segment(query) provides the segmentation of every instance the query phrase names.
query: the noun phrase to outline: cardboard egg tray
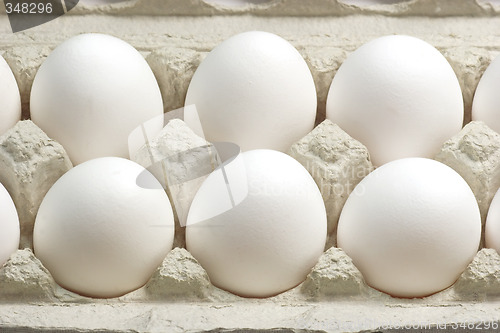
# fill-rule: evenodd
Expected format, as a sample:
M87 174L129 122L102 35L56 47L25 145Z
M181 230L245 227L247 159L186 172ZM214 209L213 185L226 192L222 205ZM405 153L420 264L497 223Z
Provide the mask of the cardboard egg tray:
M0 271L0 332L294 332L441 332L500 331L500 257L494 250L482 249L454 286L429 297L418 299L393 298L368 287L350 260L340 249L332 248L325 253L304 283L280 295L265 299L247 299L230 294L211 285L205 272L184 248L175 248L145 287L117 299L90 299L69 292L56 285L48 272L29 250L20 249ZM80 33L97 32L110 34L129 42L143 54L157 78L167 111L181 107L192 75L206 54L218 44L232 35L249 30L262 30L278 34L293 44L304 57L314 77L318 95L318 124L324 120L326 97L332 78L349 53L374 38L392 34L406 34L425 40L442 52L454 69L463 91L466 124L470 123L470 112L474 92L483 72L500 51L500 4L493 0L417 0L385 1L328 0L301 1L297 0L241 1L239 6L220 5L212 1L192 0L134 0L118 3L97 5L83 1L67 14L43 25L13 34L4 8L0 5L0 52L13 70L21 92L24 119L29 119L29 93L37 69L53 48L65 40ZM487 133L488 140L478 140L473 148L479 151L489 146L489 163L500 165L493 157L500 156L500 135L490 132L484 125L473 123L451 141L461 143L460 135L478 137ZM485 208L495 191L496 172L485 173L475 192L479 193L485 185L491 193L482 198ZM460 172L467 181L474 178L472 168L463 167ZM456 155L456 165L468 165L467 156Z

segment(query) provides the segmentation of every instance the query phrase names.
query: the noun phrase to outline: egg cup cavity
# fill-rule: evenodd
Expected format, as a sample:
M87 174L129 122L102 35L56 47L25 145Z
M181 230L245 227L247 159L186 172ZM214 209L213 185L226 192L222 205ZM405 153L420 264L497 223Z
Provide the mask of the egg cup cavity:
M32 85L30 97L30 118L51 138L58 141L65 149L74 165L96 158L112 156L128 158L128 137L131 131L140 124L163 114L163 103L161 93L154 74L143 56L133 46L121 39L110 35L97 33L87 33L74 36L57 46L43 62L37 72ZM160 129L162 123L148 124Z
M277 151L262 149L242 153L238 145L229 142L206 144L194 148L188 147L179 153L169 149L169 143L161 140L173 134L173 124L190 125L189 131L194 134L193 128L203 135L195 105L166 113L164 120L165 128L159 132L151 131L147 122L134 130L129 137L130 156L155 174L170 195L176 211L180 228L186 226L186 244L188 249L207 271L212 281L216 286L246 297L269 297L290 289L303 281L322 251L326 240L326 215L323 201L316 185L306 169L291 157ZM275 247L273 239L281 239L282 247ZM290 251L294 252L293 259L284 255Z
M0 235L0 268L4 265L12 254L15 253L18 247L20 239L20 228L18 214L16 208L12 199L8 192L2 184L0 184Z
M151 173L144 173L145 169L136 163L126 159L115 157L104 157L87 161L71 169L55 182L42 201L36 219L33 232L34 252L58 283L63 287L82 295L97 298L108 298L122 296L144 285L172 248L174 237L174 216L169 200L161 185ZM145 188L137 185L138 176L149 185Z
M285 152L294 143L312 130L315 122L317 106L317 97L314 80L307 64L297 49L285 39L275 34L263 31L247 31L233 36L225 40L210 51L197 68L189 84L185 99L185 105L195 104L207 139L212 142L233 142L239 145L243 151L255 149L271 149Z
M21 98L17 82L11 69L0 53L0 85L3 87L0 90L0 135L3 135L6 131L14 126L21 118Z
M349 55L343 63L334 77L328 93L326 105L326 117L338 125L351 136L365 145L370 152L371 159L375 166L379 166L396 159L408 157L421 157L432 158L439 150L443 142L460 131L464 117L464 108L461 87L454 71L444 56L434 47L425 41L411 36L399 35L391 35L376 38L361 46Z

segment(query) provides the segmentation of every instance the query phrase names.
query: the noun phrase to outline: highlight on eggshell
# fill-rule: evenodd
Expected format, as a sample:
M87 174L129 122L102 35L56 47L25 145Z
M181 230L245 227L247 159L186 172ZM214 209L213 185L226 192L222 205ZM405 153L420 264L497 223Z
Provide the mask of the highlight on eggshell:
M500 95L497 88L500 86L500 58L498 55L491 63L483 74L478 84L474 95L472 107L472 120L482 121L493 130L500 133Z
M0 268L6 263L9 258L19 247L20 235L20 227L18 215L14 202L8 192L2 184L0 184Z
M240 179L238 170L245 170L246 181L238 185L237 181L232 182L235 197L243 196L242 200L231 208L230 201L222 202L218 193L225 193L225 189L221 186L222 175L217 171L209 175L195 196L189 211L186 230L186 242L188 251L195 257L207 272L212 283L218 287L244 297L268 297L278 294L296 286L304 280L323 252L327 231L326 211L320 191L311 176L301 164L289 156L273 150L251 150L243 153L226 165L229 175L237 175L232 179Z
M352 260L370 286L393 296L410 298L427 296L440 291L452 285L472 260L477 252L481 235L481 218L477 202L471 189L462 177L451 168L434 160L419 158L406 158L387 163L371 173L358 184L347 200L340 216L338 227L338 246L343 249Z
M488 248L492 248L496 250L500 255L500 190L498 190L495 195L491 203L488 211L486 223L485 228L485 246Z
M42 202L37 215L34 228L34 253L61 286L82 295L99 298L119 297L144 285L172 248L174 235L174 221L173 212L167 195L159 182L141 166L129 160L115 157L105 157L87 161L75 167L62 176L49 190Z
M464 108L461 89L457 78L449 63L439 51L424 41L414 37L398 35L377 38L361 46L346 59L334 77L327 96L326 117L337 124L350 135L368 147L373 164L378 166L390 161L406 157L424 157L431 158L437 153L444 142L462 129Z
M32 86L30 103L31 119L50 137L62 144L75 165L94 158L112 156L128 158L128 135L136 127L148 120L163 114L163 103L159 88L153 73L142 55L129 44L115 37L102 34L82 34L69 39L57 47L47 58L38 70ZM163 124L159 122L155 126L160 130Z
M21 118L21 100L18 85L13 73L9 66L3 57L0 54L0 135L4 134L9 129L13 127Z
M207 140L211 142L233 142L239 145L243 151L262 148L285 151L293 144L313 129L316 116L317 97L313 78L306 63L298 51L289 42L278 36L267 32L251 31L236 35L226 40L211 51L198 67L189 85L184 105L196 104Z

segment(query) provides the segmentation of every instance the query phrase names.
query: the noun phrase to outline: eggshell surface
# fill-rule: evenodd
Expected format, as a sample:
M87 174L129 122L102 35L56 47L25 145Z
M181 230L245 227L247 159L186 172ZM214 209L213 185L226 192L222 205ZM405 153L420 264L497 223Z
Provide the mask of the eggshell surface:
M486 70L480 80L476 89L473 100L472 111L472 120L482 121L492 129L495 131L500 133L500 97L498 93L498 88L500 85L500 57L496 57Z
M387 163L374 171L359 183L347 200L340 217L338 227L338 244L351 258L370 286L397 297L423 297L445 289L454 283L472 260L478 249L481 233L481 220L478 206L475 198L467 183L451 168L433 160L420 158L406 158Z
M217 175L213 172L205 181L196 195L189 211L186 233L187 248L207 271L213 284L221 288L245 297L268 297L292 288L303 281L322 253L325 245L327 229L326 212L320 192L312 178L304 167L288 155L273 150L253 150L242 154L248 182L248 195L235 207L220 214L204 219L199 217L205 215L210 216L210 207L217 204L218 198L213 195L211 178Z
M35 222L34 233L34 246L35 254L42 262L61 286L82 295L101 298L120 296L144 285L173 246L174 220L169 200L163 188L153 175L136 163L125 159L114 157L106 157L85 162L67 172L51 188L42 202Z
M2 56L0 56L0 135L4 134L9 129L13 127L21 118L21 101L18 86L14 76L9 66Z
M57 47L42 64L34 80L31 95L31 119L51 137L63 145L75 165L90 159L107 156L128 157L128 135L138 126L146 121L163 114L162 98L155 77L142 55L129 44L112 36L100 34L83 34L71 38ZM161 117L158 117L157 131L162 128Z
M336 123L350 135L367 146L374 164L380 165L396 159L407 157L434 157L443 143L461 129L463 120L463 102L461 90L456 76L450 65L440 52L428 43L414 37L397 35L378 38L362 46L352 53L340 67L332 82L327 99L326 113L328 119Z
M0 267L4 265L9 258L19 247L20 235L20 226L17 211L14 203L8 192L2 184L0 184Z
M498 190L491 203L488 213L485 228L485 243L486 247L495 249L500 255L500 195Z
M315 123L317 99L314 81L306 63L297 50L283 38L267 32L251 31L232 36L210 52L197 69L190 83L184 105L195 104L207 139L213 142L233 142L239 145L243 151L254 149L263 148L285 151L295 142L312 130Z

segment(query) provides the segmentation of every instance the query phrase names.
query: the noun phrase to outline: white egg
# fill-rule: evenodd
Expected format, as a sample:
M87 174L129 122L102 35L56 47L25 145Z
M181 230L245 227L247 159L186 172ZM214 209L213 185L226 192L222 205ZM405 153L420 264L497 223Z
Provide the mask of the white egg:
M461 129L463 120L463 101L460 86L453 69L439 51L429 44L417 38L406 36L385 36L374 40L362 46L352 53L341 66L334 78L329 91L326 108L327 118L336 123L349 134L367 146L374 164L380 165L393 160L406 157L434 157L443 143Z
M500 255L500 190L498 190L493 199L489 208L485 228L485 246L489 248L494 248Z
M185 105L196 105L207 140L214 142L235 142L244 150L263 148L285 151L295 142L312 130L315 122L317 100L314 81L306 63L297 50L283 38L267 32L253 31L235 35L222 43L210 52L197 69L189 85Z
M21 118L21 101L18 86L14 76L9 66L1 55L0 58L0 135L4 134L9 129L13 127Z
M273 150L253 150L240 155L246 172L248 192L239 191L247 195L236 207L214 216L214 207L221 205L217 187L212 180L218 176L217 171L209 175L196 195L190 209L187 223L186 238L187 248L206 270L214 285L239 295L247 297L265 297L274 295L289 289L302 282L323 252L327 233L326 211L320 192L312 178L304 167L288 155Z
M2 184L0 184L0 267L4 265L9 258L19 247L20 235L20 226L17 211L14 203L8 192Z
M162 98L155 77L142 55L130 45L119 39L108 35L98 34L83 34L69 39L57 47L42 64L34 80L31 95L31 119L51 137L63 145L75 165L90 159L107 156L128 157L128 135L138 126L146 121L163 114ZM158 132L162 127L161 117L158 117Z
M452 285L473 259L478 249L481 233L481 220L477 202L468 184L453 170L445 165L433 160L421 158L407 158L388 163L375 170L359 183L349 197L342 211L338 226L338 245L351 257L369 285L391 295L401 297L422 297L435 293Z
M61 286L83 295L94 297L117 297L138 288L146 283L156 268L172 248L174 232L174 221L172 209L166 193L154 176L141 166L131 161L115 157L106 157L88 161L70 170L55 183L43 200L36 218L34 230L34 246L35 254L42 262Z
M500 95L498 92L498 88L500 85L500 56L498 56L488 67L481 78L476 89L473 100L472 111L472 120L482 121L492 129L500 133Z

